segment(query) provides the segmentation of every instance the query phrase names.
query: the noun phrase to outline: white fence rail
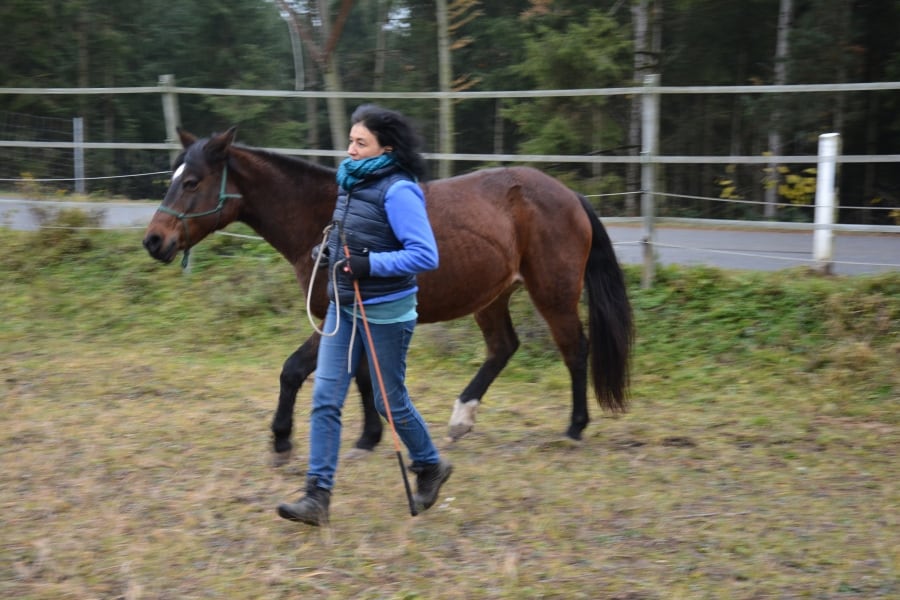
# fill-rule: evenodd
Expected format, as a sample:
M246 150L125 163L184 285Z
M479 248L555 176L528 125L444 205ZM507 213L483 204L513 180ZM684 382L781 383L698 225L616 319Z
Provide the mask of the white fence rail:
M538 163L641 164L641 206L644 252L644 285L650 285L653 280L655 235L655 223L674 222L690 224L737 224L750 228L781 228L813 230L815 234L814 256L823 270L830 270L830 241L834 231L856 231L899 234L900 226L855 225L834 223L834 172L837 165L844 163L900 163L900 154L874 155L842 155L836 152L822 164L822 155L773 155L683 156L660 155L658 151L659 96L673 94L782 94L836 92L900 91L900 82L836 84L735 86L659 86L657 75L648 75L642 86L623 88L472 92L328 92L277 90L251 90L177 87L171 75L162 75L157 86L98 88L0 88L0 95L86 95L157 94L161 96L167 135L165 142L135 143L64 141L44 142L0 139L0 148L49 148L70 149L78 156L89 150L130 150L179 151L175 129L179 125L178 94L285 98L339 98L364 100L417 99L476 99L598 96L640 96L642 103L642 147L639 155L546 155L427 153L425 157L434 160L489 162ZM752 164L769 165L774 164L820 164L817 186L815 213L816 223L784 223L768 221L720 221L707 219L661 218L655 216L655 198L666 195L655 189L656 166L670 164ZM343 151L288 148L268 148L273 151L300 156L342 157ZM78 185L87 179L82 171L72 175Z
M364 100L454 99L461 100L517 98L608 96L653 96L680 94L775 94L878 91L900 91L900 82L887 82L836 84L776 85L742 86L659 86L657 76L649 75L642 86L634 87L555 90L518 90L469 92L337 92L277 90L254 90L181 87L175 85L172 75L162 75L157 86L93 88L22 88L0 87L0 95L84 95L161 94L168 138L165 143L84 143L86 149L113 149L180 150L175 131L178 120L177 95L234 96L269 98L338 98ZM611 164L639 164L647 161L657 164L769 164L773 162L785 164L817 163L816 155L730 155L726 156L704 155L677 156L544 155L428 153L429 159L463 161L604 163ZM839 163L900 163L900 154L881 155L846 155L840 157ZM0 140L0 147L35 147L74 148L75 144L60 142L15 142ZM344 156L345 152L330 150L302 150L290 148L270 148L288 154L312 156Z

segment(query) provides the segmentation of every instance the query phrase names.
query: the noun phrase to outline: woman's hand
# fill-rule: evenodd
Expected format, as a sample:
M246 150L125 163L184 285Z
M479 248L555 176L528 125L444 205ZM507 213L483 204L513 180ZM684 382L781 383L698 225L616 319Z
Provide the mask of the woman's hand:
M336 262L336 267L340 270L349 275L351 279L356 280L368 277L370 273L370 262L368 256L350 255L349 257L341 259Z

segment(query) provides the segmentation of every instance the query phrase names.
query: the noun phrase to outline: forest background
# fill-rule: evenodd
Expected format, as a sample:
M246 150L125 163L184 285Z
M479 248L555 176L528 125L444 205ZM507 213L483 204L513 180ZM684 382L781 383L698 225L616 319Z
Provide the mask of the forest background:
M233 89L380 92L595 89L639 86L646 74L659 74L662 86L706 86L900 81L900 1L830 0L354 0L199 0L185 3L84 0L9 0L0 5L0 19L9 25L0 42L0 87L118 87L155 85L162 74L174 74L176 86ZM900 144L899 93L892 91L793 94L666 95L662 98L660 153L672 155L815 155L820 133L840 132L844 154L893 154ZM456 100L441 108L433 98L382 102L415 116L425 135L428 152L515 154L636 155L640 152L640 116L637 95ZM237 124L241 141L254 146L334 150L344 148L347 115L359 103L329 98L264 98L181 94L178 103L183 126L201 136ZM793 208L814 201L815 170L798 165L713 165L666 165L663 186L688 198L660 210L680 215L743 218L774 217L807 221L812 211ZM21 127L21 118L84 119L85 141L158 142L167 138L158 94L63 95L49 94L0 94L0 139L41 139L33 127ZM842 206L881 210L842 209L841 222L897 223L900 204L900 171L891 163L843 164L839 184ZM583 193L611 195L603 204L603 214L635 214L634 193L641 188L637 164L540 164ZM85 156L88 175L111 176L169 169L168 152L97 150ZM91 184L91 193L137 199L161 199L167 181L147 177L106 179ZM30 153L2 148L0 178L41 177ZM764 200L768 205L724 205L711 215L707 204L690 196ZM451 167L455 173L486 166L456 161Z

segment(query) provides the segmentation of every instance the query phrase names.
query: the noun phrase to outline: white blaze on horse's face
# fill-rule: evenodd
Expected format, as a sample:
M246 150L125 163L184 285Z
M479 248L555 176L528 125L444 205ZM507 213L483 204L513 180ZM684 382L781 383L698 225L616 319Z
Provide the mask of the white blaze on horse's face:
M180 178L184 171L185 167L185 163L182 163L176 170L173 175L172 180L173 185L179 178Z

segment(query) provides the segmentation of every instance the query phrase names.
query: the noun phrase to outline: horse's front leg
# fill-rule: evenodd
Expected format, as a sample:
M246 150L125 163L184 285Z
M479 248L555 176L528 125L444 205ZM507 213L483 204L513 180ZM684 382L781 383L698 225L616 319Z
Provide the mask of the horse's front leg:
M319 333L314 333L293 353L286 360L283 366L280 377L280 389L278 405L271 426L274 447L273 466L281 466L290 461L293 445L291 439L293 423L293 414L297 395L303 383L316 368L319 343L321 339Z
M320 335L315 333L284 362L280 378L280 390L278 406L271 425L274 449L273 466L281 466L288 463L292 457L293 444L291 440L294 410L298 393L303 384L316 368ZM383 432L383 424L380 416L375 408L373 387L367 362L364 358L358 367L356 379L360 395L364 418L363 429L360 436L355 444L355 448L364 451L372 451L382 438Z

